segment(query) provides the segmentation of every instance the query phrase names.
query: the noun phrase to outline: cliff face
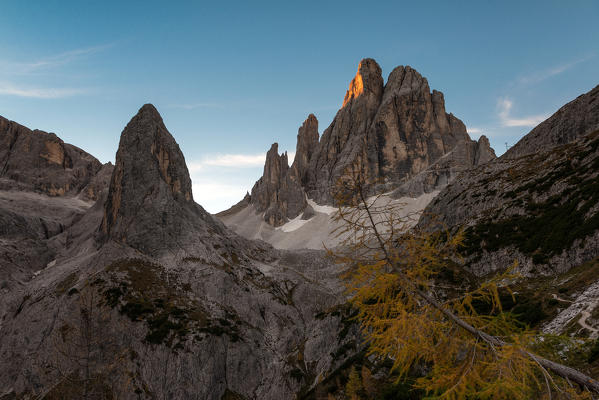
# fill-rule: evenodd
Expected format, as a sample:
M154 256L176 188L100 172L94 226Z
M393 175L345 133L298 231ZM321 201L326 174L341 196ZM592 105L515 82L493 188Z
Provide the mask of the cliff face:
M101 169L102 165L97 159L84 151L72 145L65 143L53 133L48 133L38 130L31 130L14 122L0 117L0 176L1 182L0 187L27 189L53 196L75 195L80 192Z
M170 247L180 236L186 223L183 212L196 207L192 197L191 182L182 152L166 128L156 109L152 105L148 104L143 106L131 120L122 132L113 173L111 178L104 216L100 230L104 236L140 249L151 249L156 250ZM156 237L148 232L160 232L162 237Z
M319 141L318 124L317 118L311 113L298 130L296 151L294 160L291 168L299 179L302 186L306 185L308 180L308 175L310 166L310 162L314 153L318 146Z
M594 89L578 97L562 107L548 119L541 123L525 136L515 145L508 150L505 155L506 158L515 158L529 154L533 154L556 146L565 144L599 129L599 86L596 86Z
M258 212L264 212L264 219L273 226L278 226L283 224L290 218L296 217L305 207L307 203L301 186L300 179L297 173L299 167L289 169L287 153L280 155L278 153L278 144L274 143L271 148L267 153L263 176L254 185L251 192L251 200Z
M333 191L338 180L352 170L362 172L372 194L396 190L396 196L408 195L417 196L443 187L462 171L489 161L496 157L484 135L478 142L471 140L463 123L452 114L446 113L443 93L430 90L427 80L409 66L395 67L384 84L380 66L373 59L364 59L359 64L357 73L351 82L339 110L330 125L318 141L318 120L311 114L299 130L295 161L289 173L283 159L274 160L271 147L263 176L256 184L255 189L267 187L266 182L279 182L276 186L285 190L257 190L250 201L259 212L265 212L264 218L270 225L278 226L299 215L307 203L302 198L307 197L321 204L334 204Z
M562 272L599 256L599 130L598 86L563 107L521 139L518 143L502 156L478 168L467 171L440 192L425 210L425 215L434 215L447 227L467 226L467 251L473 273L484 274L507 267L517 260L522 271L529 274Z
M141 391L154 398L233 398L288 399L310 390L315 384L315 376L327 376L353 354L358 330L343 319L350 318L344 310L337 310L345 300L338 276L339 268L328 261L322 251L277 251L263 242L246 240L232 232L193 201L190 178L181 150L153 105L144 105L123 130L114 168L106 168L84 191L91 190L111 172L109 190L101 190L99 200L94 205L75 197L51 197L26 191L0 191L0 383L9 397L28 398L43 393L48 398L83 398L82 387L69 385L72 377L83 376L81 359L91 360L85 373L91 374L105 398L136 399ZM279 176L296 176L287 164L287 155L279 156L275 145L269 154L264 183L253 192L256 199L284 198L291 185ZM79 345L84 332L93 335L93 355ZM88 318L91 329L82 332L82 317ZM292 209L290 202L279 212Z

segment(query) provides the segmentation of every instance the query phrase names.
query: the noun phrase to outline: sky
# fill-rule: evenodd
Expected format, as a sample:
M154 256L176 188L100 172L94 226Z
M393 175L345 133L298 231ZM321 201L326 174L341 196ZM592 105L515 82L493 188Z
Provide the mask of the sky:
M333 118L362 58L373 57L381 66L385 80L395 66L410 65L427 78L431 88L444 92L447 110L463 120L474 140L485 133L498 155L567 102L599 85L599 1L408 1L273 1L170 2L162 1L2 1L0 16L0 115L34 129L49 131L94 155L103 162L114 161L121 130L144 103L154 103L185 155L193 183L194 199L212 213L236 204L262 174L265 153L273 142L279 142L279 151L295 151L297 130L310 112L317 116L321 135Z

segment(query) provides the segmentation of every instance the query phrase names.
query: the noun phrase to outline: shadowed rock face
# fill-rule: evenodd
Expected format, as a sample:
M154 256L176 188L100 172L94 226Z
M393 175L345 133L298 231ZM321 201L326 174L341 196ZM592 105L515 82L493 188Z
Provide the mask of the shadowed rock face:
M72 145L65 143L54 134L36 130L32 130L7 119L0 117L0 178L3 178L0 186L6 188L19 188L43 193L52 196L76 195L103 166L95 157Z
M359 64L357 73L351 82L343 100L342 106L319 140L318 135L318 120L311 114L299 129L294 163L288 172L286 161L271 149L267 158L264 176L255 184L250 203L256 205L257 212L265 212L264 219L272 225L277 226L300 214L307 203L303 200L306 196L321 204L334 204L333 193L337 181L352 170L363 172L372 194L395 190L395 196L417 196L443 187L461 172L494 159L495 154L486 137L482 136L478 142L471 140L463 123L452 114L446 114L443 93L429 89L427 80L409 66L401 66L393 69L385 85L379 65L372 59L364 59Z
M373 59L365 59L360 64L357 77L353 80L342 107L328 129L324 132L317 151L311 161L309 177L306 188L309 197L319 202L331 203L331 191L336 181L352 168L365 174L373 192L388 190L403 184L434 165L445 156L453 152L450 165L444 165L443 172L438 168L427 175L427 183L413 186L416 195L433 190L447 183L460 171L489 160L494 154L486 139L479 145L471 140L464 125L458 118L445 112L443 93L436 91L430 92L427 80L409 66L395 68L391 73L386 84L382 86L381 70ZM356 82L368 81L369 85L363 91L355 90Z
M93 328L98 345L92 373L109 379L106 386L122 388L119 398L137 399L140 387L150 396L161 398L195 398L219 400L233 395L241 398L290 399L310 390L316 384L315 377L326 377L353 355L358 329L348 325L349 309L332 312L345 302L344 289L338 278L339 267L326 259L323 251L277 251L263 242L247 240L230 231L192 200L191 183L183 155L153 106L145 105L123 130L114 169L108 164L83 191L93 193L110 172L110 190L99 190L100 199L93 205L79 197L53 197L25 191L0 191L0 386L19 399L41 393L54 398L81 398L75 394L66 396L59 371L79 371L80 365L57 355L61 350L56 343L64 343L71 355L79 356L78 340L65 339L64 332L78 328L83 296L94 295L94 307L107 317ZM266 177L292 176L286 155L279 156L275 145L269 155ZM290 184L275 179L265 182L266 192L283 198ZM48 372L37 367L52 359Z
M319 140L318 125L318 119L311 113L298 130L295 158L291 167L303 186L307 181L308 170L312 156L318 145Z
M536 127L505 153L505 157L509 158L513 158L549 149L555 146L565 144L599 129L599 86L596 86L594 89L578 97L562 107L549 118Z
M145 104L131 120L122 132L106 203L104 217L100 228L104 242L109 238L122 243L126 243L141 251L157 254L174 246L180 246L182 239L197 230L189 224L194 224L199 218L206 221L206 226L198 227L203 233L209 227L219 230L223 229L202 208L193 201L191 182L184 157L178 145L166 128L157 110L151 104Z
M279 226L286 222L289 218L293 218L301 212L306 204L305 196L298 177L293 169L289 169L287 154L278 155L278 144L274 143L271 148L267 153L263 176L254 185L251 192L251 201L255 205L258 212L264 212L264 217L265 221L274 226Z
M251 195L248 199L247 204L253 204L258 212L264 212L264 220L273 226L279 226L296 217L307 207L306 197L303 186L307 182L311 158L318 145L319 136L318 129L318 119L311 113L298 130L296 152L293 164L289 168L287 153L278 155L278 144L274 143L267 153L263 176L253 186ZM235 208L239 209L237 204Z
M489 162L478 168L469 170L441 191L426 209L424 215L433 215L446 227L468 226L467 237L470 244L467 250L474 272L482 275L507 266L518 260L520 269L527 274L533 271L551 273L562 272L599 256L599 199L597 167L599 163L599 86L567 104L535 128L502 156ZM424 225L430 221L428 217L423 217L420 223ZM488 158L488 154L479 151L479 158Z

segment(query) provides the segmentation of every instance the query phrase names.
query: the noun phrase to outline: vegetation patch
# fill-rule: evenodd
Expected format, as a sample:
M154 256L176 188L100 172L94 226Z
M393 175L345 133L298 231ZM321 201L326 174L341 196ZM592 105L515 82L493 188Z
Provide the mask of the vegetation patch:
M526 215L517 215L498 220L487 219L466 230L465 255L479 255L482 249L493 252L505 247L513 246L532 259L535 264L546 264L553 256L558 255L573 245L576 240L583 240L599 229L599 212L595 209L599 202L599 180L596 175L599 158L587 161L586 157L598 149L598 138L583 146L563 146L561 150L564 159L554 170L540 178L531 181L505 194L505 197L523 200ZM541 196L549 191L552 187L561 182L566 182L562 191L541 201L532 201L532 193Z
M176 277L167 275L166 271L160 266L141 259L126 259L114 262L106 268L108 274L113 285L105 288L103 292L105 304L113 308L117 308L121 314L125 315L132 321L144 321L147 325L148 331L145 337L145 342L153 344L164 344L173 348L181 348L188 335L201 333L219 336L225 334L229 335L232 341L239 341L240 337L236 322L232 323L227 320L212 321L197 301L189 297L188 292L183 286L178 284Z
M60 296L64 294L71 289L73 285L77 282L78 276L77 274L73 272L66 277L60 282L58 284L55 290L55 295Z

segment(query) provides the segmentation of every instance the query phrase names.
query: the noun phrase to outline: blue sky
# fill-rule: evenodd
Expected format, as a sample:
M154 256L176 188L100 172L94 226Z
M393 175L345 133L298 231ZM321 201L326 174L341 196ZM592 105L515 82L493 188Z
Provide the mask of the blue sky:
M278 141L280 150L294 151L297 129L310 112L318 116L321 134L333 119L361 58L374 57L381 65L385 79L396 65L410 65L427 77L431 88L445 92L446 108L464 121L475 139L486 133L498 154L565 103L599 84L599 1L565 1L355 2L351 1L253 2L131 2L3 1L0 19L0 115L30 127L55 132L64 140L85 149L104 162L113 161L122 129L143 103L154 103L185 154L192 176L195 200L213 213L236 203L262 173L263 157L272 142Z

